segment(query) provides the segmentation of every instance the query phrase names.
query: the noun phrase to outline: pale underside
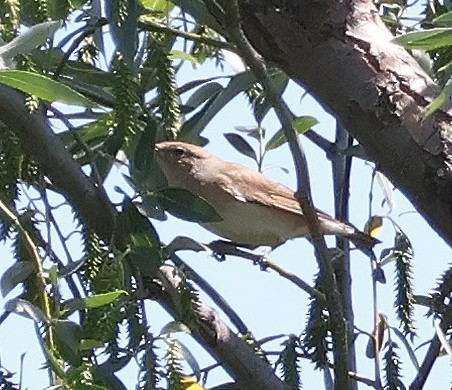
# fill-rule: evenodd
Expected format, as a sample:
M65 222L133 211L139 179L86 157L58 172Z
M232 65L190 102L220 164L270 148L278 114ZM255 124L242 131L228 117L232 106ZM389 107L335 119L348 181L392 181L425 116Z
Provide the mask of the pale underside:
M261 174L237 164L224 162L203 149L198 152L204 154L206 158L198 158L193 165L193 159L181 159L177 161L159 158L161 166L168 180L170 186L183 188L205 199L218 213L224 219L220 222L200 224L210 231L237 244L245 244L251 247L264 246L275 247L290 239L310 235L305 220L293 191L282 185L271 181ZM320 225L325 234L334 234L347 235L356 232L353 227L334 219L326 214L319 212Z

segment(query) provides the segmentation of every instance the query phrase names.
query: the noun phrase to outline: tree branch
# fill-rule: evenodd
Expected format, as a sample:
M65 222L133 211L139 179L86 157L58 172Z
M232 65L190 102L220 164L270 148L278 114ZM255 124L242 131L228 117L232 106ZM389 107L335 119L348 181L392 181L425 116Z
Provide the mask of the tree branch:
M23 94L4 85L0 85L0 120L18 137L25 152L33 158L41 167L45 175L50 179L52 183L69 201L87 224L104 238L109 239L113 230L113 220L114 212L103 189L95 185L82 171L79 165L74 161L57 136L53 132L41 114L29 112L24 103L24 98Z
M198 307L198 313L201 323L198 329L192 329L192 335L232 377L242 389L259 390L288 390L288 386L277 377L270 366L254 352L252 348L236 335L220 318L216 311L202 302ZM167 290L154 283L147 283L149 298L156 300L177 320L177 304L172 299L177 295L177 289L182 280L174 272L173 266L161 266L160 271L160 277Z
M329 112L336 116L365 149L370 159L378 162L379 169L404 193L432 227L450 244L452 243L452 199L450 195L452 187L452 166L450 159L452 124L452 110L442 109L431 119L421 121L422 110L437 94L439 89L411 56L401 47L391 43L393 37L380 19L372 0L351 0L338 2L334 0L314 1L306 0L294 1L250 0L241 2L242 25L248 39L263 57L277 65L318 99Z
M335 278L333 268L323 235L320 229L317 214L312 201L309 175L306 157L292 125L293 117L285 102L281 99L267 73L265 64L260 56L250 44L244 35L241 26L242 17L240 13L237 0L233 1L227 0L222 2L223 7L226 13L225 23L231 39L237 46L239 52L262 85L269 100L282 126L294 160L297 177L297 198L307 222L311 239L314 245L316 257L323 282L327 287L325 293L327 305L331 320L331 328L334 345L335 377L335 388L341 389L350 388L349 367L349 343L347 330L344 317L341 299Z

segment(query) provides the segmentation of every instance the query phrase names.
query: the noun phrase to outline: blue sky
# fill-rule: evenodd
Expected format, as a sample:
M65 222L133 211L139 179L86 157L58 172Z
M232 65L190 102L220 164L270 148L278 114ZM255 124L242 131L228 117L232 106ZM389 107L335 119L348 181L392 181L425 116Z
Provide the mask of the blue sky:
M180 256L213 285L242 317L257 339L277 334L300 334L306 320L308 297L305 293L271 271L265 273L244 259L229 258L224 262L218 262L205 253L183 252ZM415 253L413 261L416 294L428 294L450 261L450 249L419 215L401 193L395 191L396 207L391 215L411 240ZM0 327L0 354L2 366L19 372L20 355L25 352L24 386L33 389L43 388L48 384L46 370L39 370L44 361L37 342L32 321L12 314ZM236 152L223 137L223 133L234 131L235 126L255 126L247 101L242 97L237 97L210 122L203 134L211 141L207 148L222 158L256 168L252 161ZM372 303L372 286L369 262L361 253L354 251L352 257L353 297L355 306L356 326L371 333L373 320ZM327 212L333 213L330 165L324 154L307 140L301 139L307 153L315 206ZM312 281L317 269L312 248L306 240L296 239L278 248L270 255L271 259L308 282ZM369 194L372 168L358 159L353 165L351 192L351 222L362 228L368 217ZM311 97L306 97L300 102L303 91L292 83L283 97L297 115L312 115L320 122L314 129L325 137L334 137L335 121ZM284 146L266 155L266 176L295 189L295 178L292 160L288 148ZM154 222L163 241L169 243L176 235L187 235L204 243L217 238L197 225L172 218L165 222ZM392 326L399 325L393 313L393 263L385 266L387 285L378 285L378 308L387 315ZM448 389L452 379L449 357L441 357L436 363L425 389ZM189 80L217 75L219 71L210 62L195 71L190 65L185 65L179 76L180 85ZM156 303L148 303L147 310L151 331L158 334L160 330L171 319ZM373 362L364 356L367 339L361 335L357 341L358 370L361 375L373 377ZM415 339L415 345L428 339L435 333L431 320L424 317L426 309L417 307L416 315L420 338ZM318 387L322 377L318 371L314 372L311 365L304 361L301 363L304 388ZM192 348L201 366L212 364L211 358L185 334L175 335ZM398 342L403 363L402 371L408 385L416 373L402 346ZM392 245L394 232L390 224L385 222L377 252ZM112 189L115 185L126 186L119 172L113 172L108 183L109 193L113 200L118 196ZM271 112L263 123L269 138L279 129L279 124ZM3 245L0 249L2 260L0 267L2 273L12 262L8 245ZM226 381L226 375L216 368L209 376L208 387ZM133 365L121 373L121 378L127 378L126 383L136 383L136 374ZM386 212L378 206L383 198L379 189L375 187L373 213ZM0 306L18 294L20 290L16 289L0 302ZM279 351L281 339L268 346L270 351ZM425 346L416 354L421 362L426 350ZM234 73L230 67L226 66L225 74ZM284 173L278 166L288 168L290 173Z

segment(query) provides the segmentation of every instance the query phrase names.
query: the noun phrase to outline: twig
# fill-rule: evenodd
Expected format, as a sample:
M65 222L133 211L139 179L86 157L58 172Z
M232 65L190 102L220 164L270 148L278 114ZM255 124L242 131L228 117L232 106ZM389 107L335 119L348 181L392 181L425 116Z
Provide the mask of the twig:
M148 31L159 32L179 37L212 46L220 49L224 49L232 52L236 52L236 48L228 42L216 40L208 37L204 37L198 34L180 30L169 26L163 25L159 23L151 21L147 21L145 22L139 22L138 25L142 30Z
M304 215L306 218L321 274L325 283L328 287L325 291L330 314L335 356L335 374L336 388L343 389L350 387L350 380L348 375L349 347L348 333L346 328L340 296L324 238L321 232L316 211L313 206L306 158L298 140L297 136L292 127L292 116L287 106L279 95L268 76L265 64L260 56L249 43L241 28L241 21L238 0L223 1L223 6L226 14L225 19L226 26L232 40L237 46L239 52L263 86L269 101L273 107L282 126L295 162L298 186L297 197Z
M236 327L239 333L243 334L247 334L249 331L249 329L240 317L223 297L203 278L193 269L186 263L176 255L174 253L171 257L171 260L178 266L182 266L188 273L189 278L199 286L215 303L226 315L230 320Z
M379 351L380 353L380 347L377 342L377 326L379 320L378 303L377 284L377 280L374 276L376 270L378 266L376 259L370 259L370 270L372 277L372 300L373 312L374 332L372 336L372 341L374 348L374 354L373 358L374 364L374 370L375 382L381 385L380 360ZM374 169L372 173L371 187L369 193L369 219L372 214L373 188L375 181L375 175L376 171Z
M45 314L47 321L50 321L52 317L50 299L46 291L47 285L44 269L37 248L37 246L33 241L29 233L22 225L19 218L14 211L9 208L4 200L0 197L0 209L2 214L14 224L25 242L27 251L36 268L37 274L37 278L42 286L36 290L41 302L42 309ZM48 322L47 324L47 338L48 348L52 353L55 349L55 342L52 328Z
M216 254L223 255L230 255L235 256L249 260L253 262L253 264L258 265L263 270L271 269L278 273L279 275L288 280L307 293L313 298L319 299L320 303L325 304L326 300L325 295L292 273L291 273L276 263L264 256L248 252L240 249L230 242L219 240L206 245L211 250Z
M353 139L348 133L340 121L336 119L336 133L334 147L334 152L331 157L331 165L333 178L335 217L340 220L345 221L349 220L349 194L352 157L339 152L341 152L353 144ZM349 332L349 339L353 338L354 316L352 301L350 258L350 245L349 241L338 236L336 238L337 247L342 250L343 254L335 263L335 272L338 288L341 294L344 314ZM351 342L349 350L349 370L355 372L357 367L356 364L356 351L355 344ZM356 381L351 383L352 390L358 390Z
M441 342L438 337L436 333L435 333L428 350L426 354L416 377L413 381L409 387L409 390L420 390L423 388L432 368L438 356L441 349ZM444 316L439 325L445 333L450 327L452 323L452 305L449 304Z
M55 135L43 116L37 113L32 115L24 105L24 98L23 94L4 85L0 85L0 118L17 137L20 141L24 151L38 162L44 174L50 179L52 183L69 201L82 217L84 221L104 239L110 239L113 229L115 212L109 201L104 189L100 186L95 185L91 179L86 176L67 150L59 138Z

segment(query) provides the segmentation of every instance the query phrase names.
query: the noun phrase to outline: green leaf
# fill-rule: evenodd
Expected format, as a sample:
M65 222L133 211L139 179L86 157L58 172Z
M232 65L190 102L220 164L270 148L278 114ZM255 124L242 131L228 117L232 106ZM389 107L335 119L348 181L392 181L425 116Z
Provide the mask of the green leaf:
M85 351L91 351L97 348L100 348L104 346L104 344L102 341L93 339L81 339L80 346L80 350Z
M184 123L178 138L179 140L190 141L190 140L195 141L199 135L204 129L213 117L231 101L236 96L241 92L248 90L256 81L256 79L252 72L246 71L232 77L230 81L214 98L210 100L199 114L194 116Z
M4 306L5 310L22 316L33 320L36 322L42 322L47 323L47 318L45 314L41 309L30 302L24 299L14 298L16 299L9 300Z
M295 131L299 134L303 134L309 130L314 126L319 123L317 119L311 116L303 116L299 117L296 117L293 122L293 127ZM268 141L265 147L265 150L272 150L277 148L287 142L287 140L283 130L281 129L276 132L272 138Z
M167 217L163 209L158 202L158 199L154 196L145 194L141 196L143 202L133 202L136 206L138 211L144 216L162 221L167 220Z
M147 119L146 127L140 135L135 149L134 156L134 164L138 170L150 169L150 165L153 159L153 154L156 135L158 128L157 122L152 118Z
M190 54L183 51L177 50L171 50L169 57L172 60L180 60L187 61L191 62L196 65L199 65L200 63L197 58Z
M365 150L362 146L363 145L354 145L352 146L347 148L342 151L342 154L346 156L356 157L361 159L364 160L369 160L369 158Z
M18 261L5 271L2 276L0 282L2 296L4 297L11 291L20 283L24 282L35 270L35 267L31 261Z
M246 156L251 158L255 161L257 162L257 156L254 150L246 140L241 136L237 134L233 133L225 133L224 135L225 137L228 141L237 151Z
M94 308L104 306L109 304L116 300L119 296L123 295L127 295L127 292L123 290L118 290L120 291L107 292L109 293L96 294L83 299L87 308Z
M160 203L165 210L177 217L188 221L201 223L212 222L218 222L223 221L221 217L210 204L201 198L182 188L167 187L169 188L162 189L156 192L156 196L158 197Z
M80 363L80 351L81 331L81 327L74 322L67 320L53 320L52 323L52 327L54 331L55 339L58 350L64 360L74 365L78 366Z
M162 255L160 249L147 245L138 245L134 246L128 256L129 261L139 270L143 276L154 278L157 274L158 270L162 264Z
M154 12L166 13L170 11L174 6L173 6L172 2L171 2L167 0L141 0L141 3L145 8L150 9Z
M449 102L450 97L452 94L452 79L449 79L445 86L437 97L430 103L426 106L423 115L423 120L428 118L443 107Z
M65 302L65 309L70 311L79 310L83 310L87 308L95 308L107 305L111 303L116 300L119 296L123 295L127 295L127 292L123 290L117 290L119 291L107 292L109 293L96 294L85 298L79 299L72 299Z
M424 31L412 32L397 37L392 40L394 43L399 44L407 48L417 48L421 49L430 50L452 45L452 28L435 28L428 30Z
M185 250L193 251L198 252L206 250L206 247L198 242L189 237L182 236L178 236L172 240L170 244L166 248L170 255L178 251Z
M309 130L315 125L319 123L317 119L313 117L309 116L303 116L299 117L296 117L293 122L293 127L298 134L303 134Z
M0 46L0 62L1 64L0 68L4 68L4 64L6 64L19 54L26 54L42 44L54 34L54 33L61 25L61 21L52 21L50 22L46 22L34 25L19 36L15 38L10 42L4 45ZM6 68L10 68L8 65Z
M448 12L439 16L439 17L433 19L432 22L435 26L444 27L452 27L452 11Z
M119 246L128 247L131 241L134 246L147 246L160 249L160 240L155 229L148 219L139 212L135 204L129 200L125 200L122 212L118 214L116 221L117 227L116 234L117 234L116 238Z
M222 84L215 82L212 82L205 84L199 88L190 96L184 106L188 106L192 108L196 108L205 102L205 101L210 100L217 96L219 92L223 90Z
M92 107L96 107L96 104L79 93L61 83L55 81L45 76L29 72L16 70L9 70L7 71L0 71L0 82L9 86L51 102L57 101L62 103L69 104Z
M178 94L181 95L199 86L216 80L229 78L226 76L215 76L213 77L212 77L190 81L184 84L178 88Z
M86 105L89 107L97 107L99 104L110 108L114 107L116 100L115 96L108 89L92 83L87 83L75 78L61 78L61 83L71 89L83 95L88 99L90 99L90 105Z

